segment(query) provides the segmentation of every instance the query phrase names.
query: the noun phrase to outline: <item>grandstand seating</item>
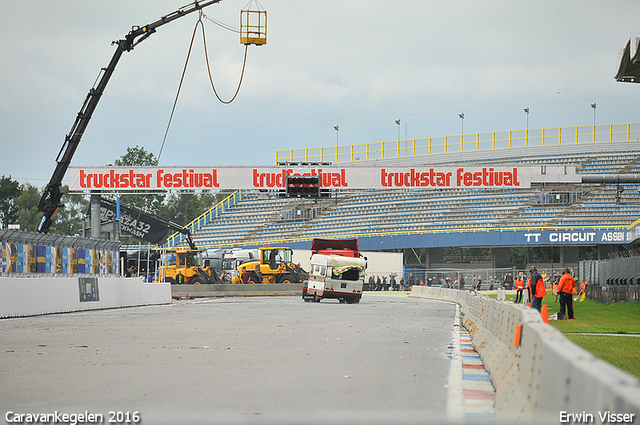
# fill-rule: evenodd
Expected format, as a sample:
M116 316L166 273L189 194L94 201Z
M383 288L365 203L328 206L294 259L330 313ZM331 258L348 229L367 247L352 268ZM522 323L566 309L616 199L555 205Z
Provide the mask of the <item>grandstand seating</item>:
M310 207L294 200L275 197L265 199L265 193L247 192L242 199L194 233L195 242L201 246L222 246L319 237L334 237L386 233L410 233L442 230L471 231L479 229L494 229L548 227L568 228L590 226L609 227L626 226L640 218L640 184L626 184L617 203L617 185L585 184L569 188L550 188L580 193L579 199L563 204L537 202L542 188L500 190L496 189L369 190L340 192L330 205L310 219L298 219L298 210ZM547 147L496 149L482 155L444 154L421 155L389 160L394 165L459 165L479 164L500 166L575 165L579 174L640 173L640 142L625 141L623 145L615 143L596 143L566 148L555 146L551 150ZM376 165L385 164L384 160L377 160Z

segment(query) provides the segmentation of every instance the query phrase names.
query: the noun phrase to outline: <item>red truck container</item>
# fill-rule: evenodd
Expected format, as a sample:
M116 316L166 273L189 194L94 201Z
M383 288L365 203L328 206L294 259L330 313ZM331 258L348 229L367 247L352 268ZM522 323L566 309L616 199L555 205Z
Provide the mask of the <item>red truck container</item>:
M358 239L321 239L317 238L312 240L311 254L335 255L358 258L360 257L358 243Z

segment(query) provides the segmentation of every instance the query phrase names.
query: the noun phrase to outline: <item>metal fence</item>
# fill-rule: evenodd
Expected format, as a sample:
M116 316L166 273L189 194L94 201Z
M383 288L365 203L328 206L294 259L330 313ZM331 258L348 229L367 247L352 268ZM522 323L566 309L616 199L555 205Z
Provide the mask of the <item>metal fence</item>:
M35 233L17 230L0 230L0 276L31 276L83 274L88 275L117 275L120 242L91 239L50 234Z
M585 260L580 262L579 267L579 271L580 281L588 283L585 290L587 298L606 304L613 302L639 302L640 286L640 256L630 256L604 260Z
M610 304L616 302L640 302L640 285L619 286L597 285L587 285L585 288L586 297L604 304Z
M582 281L586 281L590 284L605 285L637 284L640 277L640 255L634 257L620 258L604 260L584 260L579 262L579 275Z
M515 130L473 134L456 135L360 144L285 150L277 150L275 163L284 162L350 162L358 160L365 160L406 157L429 154L488 150L492 149L537 146L552 146L583 143L610 142L625 140L635 140L640 133L640 123L625 123L621 124L605 124L552 128Z
M412 272L417 286L422 282L426 285L448 287L460 289L460 277L464 277L464 284L461 289L469 290L474 289L479 277L481 282L480 289L485 290L497 289L500 286L512 287L513 282L507 276L509 273L513 277L516 272L516 268L445 268L429 269L422 267L404 267L404 274L406 280Z

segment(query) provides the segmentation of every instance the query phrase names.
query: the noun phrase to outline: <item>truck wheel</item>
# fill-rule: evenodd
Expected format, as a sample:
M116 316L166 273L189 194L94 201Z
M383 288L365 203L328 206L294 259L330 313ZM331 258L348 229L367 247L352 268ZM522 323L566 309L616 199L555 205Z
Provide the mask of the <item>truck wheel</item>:
M293 283L293 278L291 274L282 274L278 279L278 283L284 283L286 284Z
M249 283L256 284L260 284L261 282L261 281L258 275L254 273L251 273L249 279Z
M194 276L190 281L190 283L195 285L206 284L206 280L204 277L200 276Z

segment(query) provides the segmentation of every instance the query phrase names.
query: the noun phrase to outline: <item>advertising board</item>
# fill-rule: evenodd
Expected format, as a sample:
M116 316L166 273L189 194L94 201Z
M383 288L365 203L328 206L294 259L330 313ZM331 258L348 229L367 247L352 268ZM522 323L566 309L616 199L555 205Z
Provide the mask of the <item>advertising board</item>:
M342 167L330 166L298 167L69 167L69 190L74 191L108 190L119 191L157 191L182 189L193 190L244 189L285 189L288 176L318 176L321 188L329 189L401 189L422 188L426 189L485 188L530 188L532 181L548 181L550 177L560 181L576 181L575 167L544 167L544 173L541 167L511 167L473 166L447 167L434 165L419 167Z

